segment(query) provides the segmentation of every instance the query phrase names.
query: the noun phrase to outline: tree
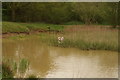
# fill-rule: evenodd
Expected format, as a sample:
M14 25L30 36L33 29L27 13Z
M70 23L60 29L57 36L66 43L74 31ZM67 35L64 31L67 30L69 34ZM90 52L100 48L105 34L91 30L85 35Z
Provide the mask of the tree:
M39 3L33 2L25 2L27 3L21 2L5 2L7 3L3 3L3 20L6 16L8 18L6 19L10 21L25 22L42 22L49 23L60 24L71 21L77 21L81 22L85 24L110 24L116 26L117 23L118 25L117 19L118 7L118 3L116 2L110 2L112 3L104 2L84 2L86 3L80 2L74 2L68 3L58 2L60 3L52 2L37 2Z
M22 5L18 2L7 2L4 4L8 7L6 8L11 11L12 22L13 21L15 21L16 17L16 10Z

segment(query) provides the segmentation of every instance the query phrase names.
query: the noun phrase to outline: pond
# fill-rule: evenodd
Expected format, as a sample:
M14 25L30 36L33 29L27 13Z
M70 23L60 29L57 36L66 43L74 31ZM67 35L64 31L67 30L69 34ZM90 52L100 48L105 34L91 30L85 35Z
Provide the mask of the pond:
M29 60L30 62L30 68L28 74L34 74L41 78L117 78L118 76L118 53L113 51L94 50L90 50L88 51L72 48L64 48L48 46L42 43L39 39L40 38L32 38L20 40L16 40L8 39L3 40L3 56L7 58L11 58L15 60L16 61L20 58L25 58Z

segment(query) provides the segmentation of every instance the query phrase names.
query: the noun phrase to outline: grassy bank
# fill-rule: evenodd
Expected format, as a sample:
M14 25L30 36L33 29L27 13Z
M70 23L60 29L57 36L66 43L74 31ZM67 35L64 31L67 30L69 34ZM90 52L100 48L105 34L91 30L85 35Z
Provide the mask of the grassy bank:
M43 42L48 44L52 46L66 47L67 49L67 47L78 48L84 50L106 50L117 51L118 49L118 29L116 28L110 28L112 27L107 25L102 26L104 25L64 25L64 27L60 25L47 24L31 23L19 23L7 22L3 22L3 32L28 32L32 30L40 30L38 29L48 30L48 26L50 26L51 30L61 30L64 32L62 33L57 33L53 34L43 33L38 34L37 36L39 36L41 41L43 41ZM60 45L58 42L57 37L60 37L58 36L63 36L64 38L63 42ZM22 38L23 39L27 37L28 36L22 35L19 35L11 37L14 39L18 38Z
M19 32L24 32L37 31L41 30L45 31L49 30L50 27L50 30L60 31L63 30L64 27L60 25L49 24L41 23L25 23L11 22L2 22L2 27L3 25L2 29L2 33L8 33L12 32L10 33Z

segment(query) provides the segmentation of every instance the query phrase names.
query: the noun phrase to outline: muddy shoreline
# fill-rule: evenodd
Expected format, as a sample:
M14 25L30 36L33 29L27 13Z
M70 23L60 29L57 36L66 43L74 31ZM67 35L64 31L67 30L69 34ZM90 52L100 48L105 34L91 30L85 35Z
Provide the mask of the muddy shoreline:
M58 34L56 33L61 33L61 31L53 30L32 30L34 31L24 32L10 32L2 33L2 38L5 38L18 35L29 35L34 34L47 33L53 33ZM0 33L0 35L1 35L1 34Z
M2 38L5 38L18 35L29 35L34 34L47 33L53 33L57 34L58 33L62 33L63 31L55 30L51 30L47 29L49 30L40 29L38 30L31 30L27 32L7 32L0 34L1 37L2 35ZM112 26L100 26L102 25L98 26L98 24L96 28L96 25L92 26L94 25L89 25L89 27L85 26L87 25L82 25L81 28L80 25L73 25L69 26L71 25L66 25L66 27L64 31L72 32L73 32L86 29L93 30L91 29L100 28L101 29L102 27L103 30L110 29L108 30L113 30ZM117 28L114 29L114 31L116 31L118 27L117 25ZM79 26L80 28L79 30ZM74 28L73 29L73 27L74 27ZM103 29L103 28L104 28L105 29Z

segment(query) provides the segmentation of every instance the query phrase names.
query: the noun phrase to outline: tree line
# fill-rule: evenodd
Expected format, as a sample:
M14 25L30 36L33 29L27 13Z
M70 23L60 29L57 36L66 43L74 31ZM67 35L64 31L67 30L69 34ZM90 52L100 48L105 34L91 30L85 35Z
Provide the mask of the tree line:
M2 6L3 17L3 21L7 21L22 22L40 22L56 24L60 24L72 21L75 21L80 22L84 24L104 24L117 25L118 23L118 12L119 8L118 6L118 2L3 2Z

